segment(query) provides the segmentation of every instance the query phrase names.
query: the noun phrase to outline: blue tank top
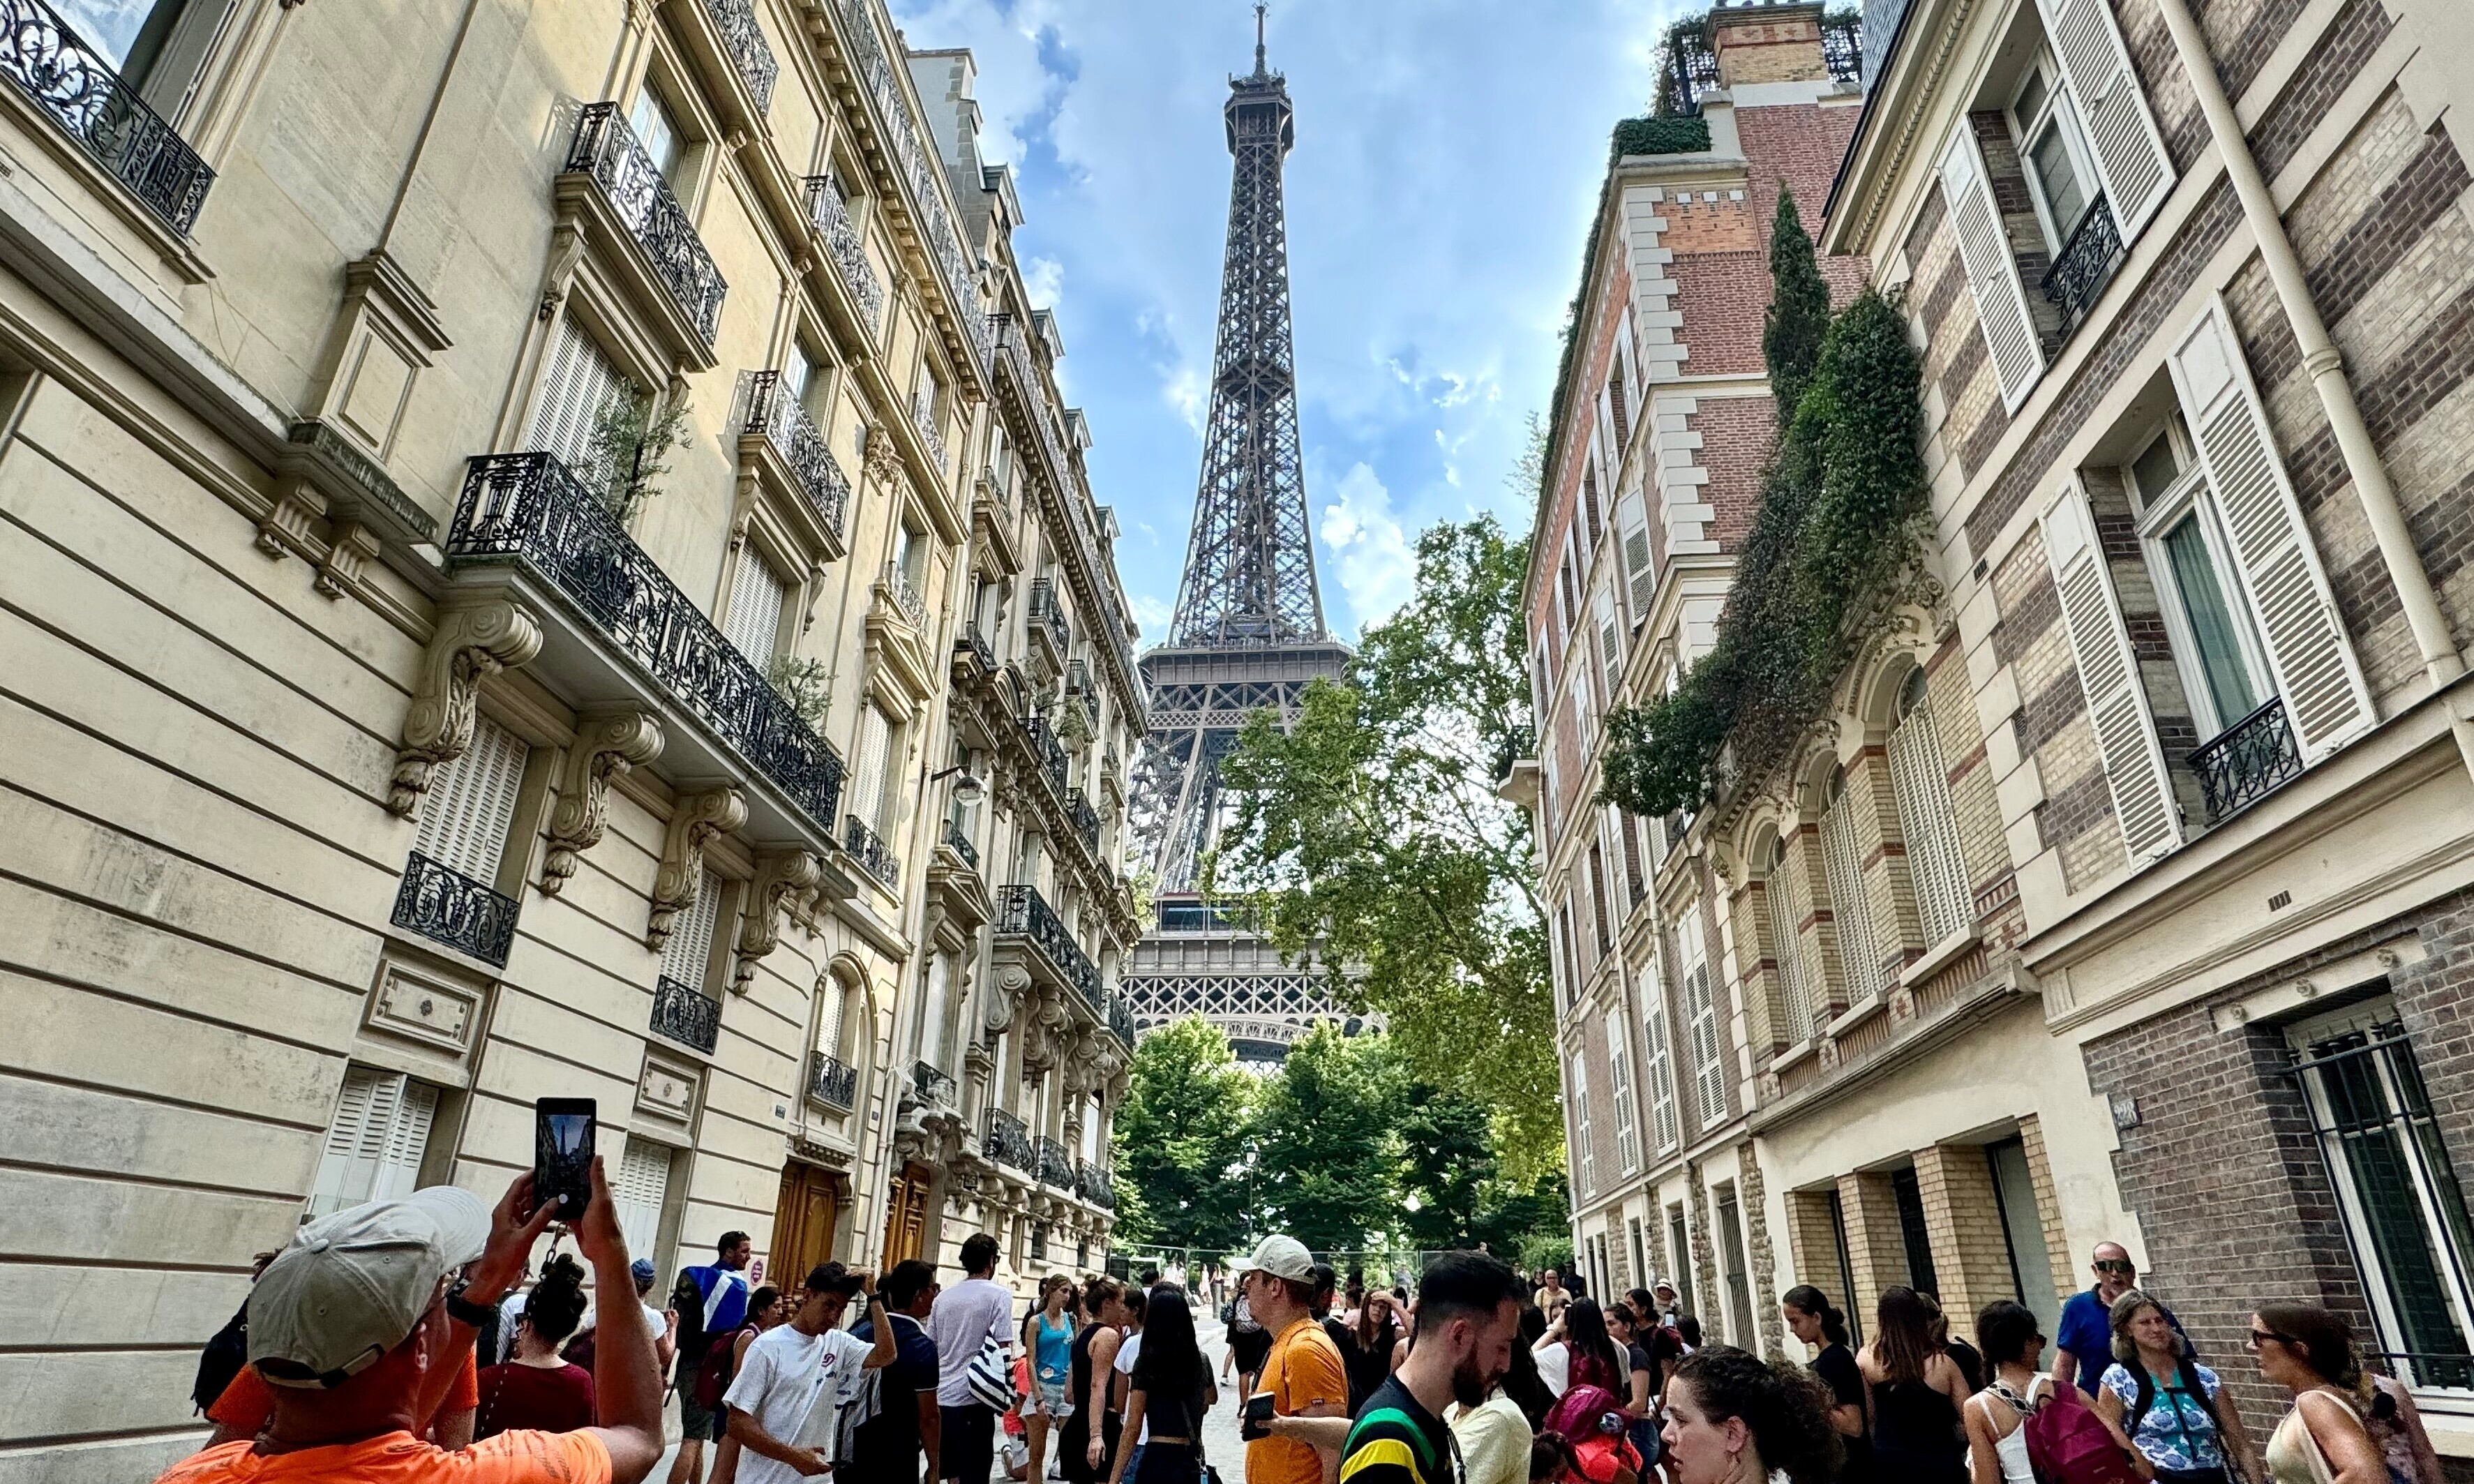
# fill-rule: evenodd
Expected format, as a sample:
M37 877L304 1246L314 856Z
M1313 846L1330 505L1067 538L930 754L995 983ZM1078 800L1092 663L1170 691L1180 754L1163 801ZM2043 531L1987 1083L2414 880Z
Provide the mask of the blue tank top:
M1071 1361L1070 1350L1076 1333L1071 1316L1060 1316L1061 1327L1051 1329L1047 1315L1041 1313L1035 1323L1036 1365L1039 1377L1045 1381L1058 1381L1067 1378Z

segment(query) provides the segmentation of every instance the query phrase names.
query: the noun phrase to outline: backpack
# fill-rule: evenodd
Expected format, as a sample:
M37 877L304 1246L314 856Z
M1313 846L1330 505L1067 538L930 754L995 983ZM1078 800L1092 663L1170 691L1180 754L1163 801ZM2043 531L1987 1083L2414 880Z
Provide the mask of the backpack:
M2021 1422L2032 1471L2040 1484L2139 1484L2139 1476L2130 1459L2074 1385L2061 1387Z
M715 1336L697 1372L693 1393L697 1404L710 1412L718 1409L734 1376L736 1368L736 1343L740 1332L755 1332L756 1326L750 1325L738 1331Z
M245 1301L230 1321L207 1342L200 1358L192 1394L197 1408L202 1412L212 1406L247 1361L247 1305Z

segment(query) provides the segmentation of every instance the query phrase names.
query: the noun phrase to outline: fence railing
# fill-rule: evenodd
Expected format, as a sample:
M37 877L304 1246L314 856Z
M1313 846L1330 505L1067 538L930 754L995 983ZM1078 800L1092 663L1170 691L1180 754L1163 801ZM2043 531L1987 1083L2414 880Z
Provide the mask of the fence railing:
M2281 696L2272 698L2188 756L2189 765L2196 775L2211 822L2219 821L2263 797L2302 771L2302 764Z
M825 526L838 538L843 535L850 492L848 479L821 431L817 429L797 399L782 383L780 372L768 370L749 375L746 429L763 434L776 449Z
M640 143L615 102L588 105L582 111L565 170L591 175L704 344L713 345L716 333L718 311L728 285L652 158Z
M405 868L391 917L394 924L501 968L509 957L519 911L518 901L420 852L413 851Z
M0 74L15 85L50 120L177 233L187 236L216 176L188 143L124 81L109 59L42 0L0 0Z
M665 975L657 980L649 1026L653 1033L708 1054L716 1047L720 1005L715 998Z

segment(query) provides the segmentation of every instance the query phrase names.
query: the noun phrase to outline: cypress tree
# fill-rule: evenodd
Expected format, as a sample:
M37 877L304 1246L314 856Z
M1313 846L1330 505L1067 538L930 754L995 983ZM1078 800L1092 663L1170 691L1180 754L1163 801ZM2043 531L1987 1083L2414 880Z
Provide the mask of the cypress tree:
M1809 384L1831 319L1830 290L1819 273L1811 240L1803 227L1791 191L1783 184L1772 227L1769 259L1773 280L1773 299L1765 313L1762 348L1771 381L1777 421L1783 434L1791 424L1805 388Z

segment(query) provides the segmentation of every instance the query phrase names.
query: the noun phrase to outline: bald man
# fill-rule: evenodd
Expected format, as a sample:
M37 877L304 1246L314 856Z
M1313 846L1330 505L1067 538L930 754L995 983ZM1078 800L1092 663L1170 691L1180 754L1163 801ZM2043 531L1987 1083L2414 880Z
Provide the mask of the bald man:
M2096 1246L2091 1265L2094 1287L2073 1295L2062 1309L2057 1328L2053 1375L2057 1384L2075 1384L2092 1397L2111 1358L2110 1312L2114 1302L2137 1286L2139 1272L2125 1246L2108 1240ZM2178 1335L2183 1331L2171 1310L2159 1301L2157 1305Z

